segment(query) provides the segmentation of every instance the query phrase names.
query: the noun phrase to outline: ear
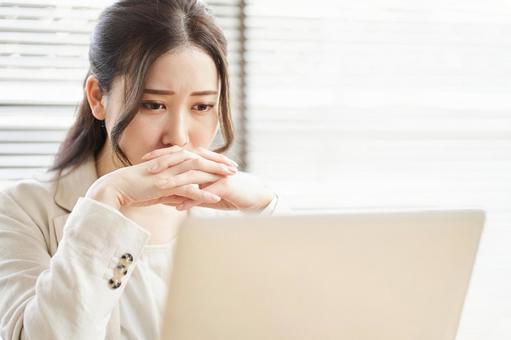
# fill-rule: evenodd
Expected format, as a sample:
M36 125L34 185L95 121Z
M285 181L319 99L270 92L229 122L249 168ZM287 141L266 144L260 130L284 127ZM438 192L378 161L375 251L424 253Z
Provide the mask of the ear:
M94 117L99 120L105 120L105 108L103 102L103 94L98 81L95 75L91 75L86 79L85 90L86 96Z

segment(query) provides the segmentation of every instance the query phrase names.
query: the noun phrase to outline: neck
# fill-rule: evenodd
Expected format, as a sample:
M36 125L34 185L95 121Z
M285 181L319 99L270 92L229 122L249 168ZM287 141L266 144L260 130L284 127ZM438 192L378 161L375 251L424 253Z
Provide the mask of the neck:
M110 142L108 139L104 144L100 152L96 158L96 170L98 178L103 176L113 171L122 167L123 165L117 160L112 151L112 147Z

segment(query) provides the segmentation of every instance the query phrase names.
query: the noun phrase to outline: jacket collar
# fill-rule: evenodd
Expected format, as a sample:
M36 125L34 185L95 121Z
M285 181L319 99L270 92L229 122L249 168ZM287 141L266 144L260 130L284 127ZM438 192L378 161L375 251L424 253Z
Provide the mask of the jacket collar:
M75 168L63 174L57 182L55 196L54 198L57 205L71 213L71 211L80 197L85 196L88 189L94 182L98 178L96 170L95 161L95 157L90 157L87 161Z

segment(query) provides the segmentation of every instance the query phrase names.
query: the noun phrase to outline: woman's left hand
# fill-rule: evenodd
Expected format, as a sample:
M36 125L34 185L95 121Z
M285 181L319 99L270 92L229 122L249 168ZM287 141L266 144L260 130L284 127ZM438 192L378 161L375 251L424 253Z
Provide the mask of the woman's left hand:
M275 196L275 193L262 183L256 176L246 173L238 171L236 174L221 178L215 182L199 185L200 189L210 192L217 195L222 199L218 202L213 204L187 199L175 208L178 210L188 210L194 206L198 206L224 210L262 211L266 206L268 206ZM217 158L219 159L225 156L203 148L199 148L195 150L188 150L202 156L207 156L211 159ZM163 154L167 153L167 149L160 149L152 152L143 157L144 161L159 157Z

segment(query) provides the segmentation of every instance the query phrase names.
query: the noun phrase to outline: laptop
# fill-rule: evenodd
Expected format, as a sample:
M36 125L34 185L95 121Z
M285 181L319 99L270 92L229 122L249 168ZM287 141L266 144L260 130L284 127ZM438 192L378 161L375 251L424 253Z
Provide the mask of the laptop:
M454 340L456 333L484 222L484 212L477 210L395 212L389 213L353 213L334 215L308 215L261 217L227 217L210 219L192 218L185 221L180 230L174 260L162 330L162 340Z

